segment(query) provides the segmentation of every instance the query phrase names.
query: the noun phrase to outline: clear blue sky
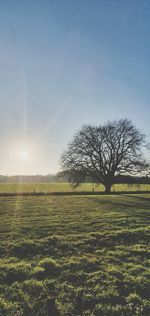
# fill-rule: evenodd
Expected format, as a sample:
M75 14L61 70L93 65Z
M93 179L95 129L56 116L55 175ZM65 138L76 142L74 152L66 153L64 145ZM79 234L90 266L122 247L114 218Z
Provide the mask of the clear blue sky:
M59 170L59 163L60 155L76 131L85 123L102 124L108 120L123 118L129 118L149 136L150 130L150 22L149 14L150 10L150 1L134 0L91 0L29 0L23 1L17 0L1 0L0 5L0 140L1 145L0 166L0 174L40 174L53 173ZM22 151L28 151L28 159L22 159Z

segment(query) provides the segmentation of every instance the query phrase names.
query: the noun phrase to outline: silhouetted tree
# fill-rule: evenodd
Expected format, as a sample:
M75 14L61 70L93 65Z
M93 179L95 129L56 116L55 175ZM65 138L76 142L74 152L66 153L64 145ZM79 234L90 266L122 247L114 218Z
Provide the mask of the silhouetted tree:
M75 135L73 139L69 144L67 149L63 154L61 158L61 164L63 172L69 176L69 179L75 186L80 184L88 176L92 178L94 182L101 183L105 186L106 193L109 193L112 185L115 181L115 176L126 174L127 175L133 175L140 174L147 170L148 166L142 152L142 148L146 146L145 139L145 135L133 125L132 121L125 119L121 119L121 120L109 122L102 126L97 127L88 125L83 126Z

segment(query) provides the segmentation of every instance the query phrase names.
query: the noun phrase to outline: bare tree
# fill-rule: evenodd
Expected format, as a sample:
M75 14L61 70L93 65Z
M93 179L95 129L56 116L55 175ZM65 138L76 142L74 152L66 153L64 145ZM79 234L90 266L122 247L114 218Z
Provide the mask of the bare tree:
M145 135L136 128L130 120L122 119L121 120L109 122L102 126L97 127L89 125L85 125L75 135L73 139L69 144L67 149L63 154L61 158L61 164L63 172L69 176L69 180L75 185L78 185L88 177L92 178L94 182L101 183L105 186L105 192L110 194L111 187L115 180L115 176L126 174L127 175L133 175L140 174L146 171L148 167L148 165L143 155L142 149L146 146Z

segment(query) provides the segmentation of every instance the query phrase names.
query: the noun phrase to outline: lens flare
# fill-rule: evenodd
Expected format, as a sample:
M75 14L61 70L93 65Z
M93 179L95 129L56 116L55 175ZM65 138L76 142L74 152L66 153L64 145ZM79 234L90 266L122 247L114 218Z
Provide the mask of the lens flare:
M29 155L27 150L22 150L18 152L19 158L23 160L27 160Z

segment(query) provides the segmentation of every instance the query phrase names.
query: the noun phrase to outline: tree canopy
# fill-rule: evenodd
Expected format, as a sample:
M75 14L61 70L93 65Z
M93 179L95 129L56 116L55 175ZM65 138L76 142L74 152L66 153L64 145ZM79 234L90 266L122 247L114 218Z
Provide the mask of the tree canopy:
M68 175L70 180L74 185L78 185L85 180L88 176L93 179L94 182L101 183L105 186L105 191L109 193L112 185L115 181L115 176L122 175L137 175L146 173L149 166L144 157L143 148L146 147L145 136L139 129L137 129L131 121L127 119L122 119L106 123L105 125L96 126L88 125L84 125L74 136L71 142L69 143L67 148L62 155L61 160L62 171Z

